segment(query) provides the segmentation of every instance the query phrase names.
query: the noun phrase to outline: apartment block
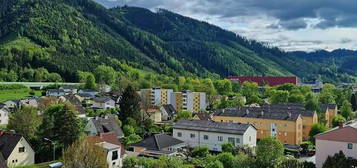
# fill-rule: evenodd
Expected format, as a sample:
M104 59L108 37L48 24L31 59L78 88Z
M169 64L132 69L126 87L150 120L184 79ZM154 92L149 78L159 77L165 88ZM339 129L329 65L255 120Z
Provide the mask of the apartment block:
M187 110L196 113L200 112L201 110L205 110L207 106L206 93L202 92L182 91L184 92L175 92L171 94L171 103L176 110L178 111Z
M173 90L171 89L153 88L149 89L141 89L140 92L141 98L143 103L156 106L160 106L166 104L171 104L171 95L173 92Z

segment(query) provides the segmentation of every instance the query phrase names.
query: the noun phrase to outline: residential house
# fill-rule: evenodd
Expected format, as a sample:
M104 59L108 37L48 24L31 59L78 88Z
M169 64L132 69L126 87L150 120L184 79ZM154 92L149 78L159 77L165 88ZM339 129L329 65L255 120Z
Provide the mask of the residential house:
M321 91L324 85L322 81L318 79L317 79L313 82L308 82L301 84L304 86L310 86L312 91L316 93Z
M332 120L338 113L337 114L338 110L338 109L336 104L321 104L320 107L322 113L325 113L325 119L327 123L330 128L332 127Z
M64 102L67 102L74 106L76 110L79 114L78 116L82 118L86 117L85 109L84 108L82 104L81 97L77 95L69 94L70 95L61 96L59 99Z
M164 104L171 104L170 94L173 93L173 90L171 89L153 88L149 89L142 89L140 90L140 94L142 101L142 103L148 106L160 106Z
M0 126L6 126L8 124L9 118L10 110L5 107L4 105L0 105Z
M230 76L227 78L233 82L237 82L244 83L245 81L258 83L260 87L261 86L267 85L271 86L275 86L290 83L295 85L299 84L299 79L296 77L290 77L272 76Z
M263 105L261 109L262 109L274 112L276 111L294 113L301 114L303 124L302 128L303 126L302 136L303 140L308 140L309 138L309 134L311 129L314 124L318 123L318 116L316 111L308 110L306 110L304 104L300 103L281 103L277 104Z
M84 130L87 135L90 136L97 135L101 133L103 133L114 132L117 136L118 140L119 139L124 137L124 134L122 130L118 124L116 119L115 116L107 116L103 117L96 117L92 119L89 120Z
M53 97L58 97L66 95L66 92L62 89L48 89L46 92L46 96Z
M20 100L9 100L2 103L3 104L4 104L6 108L7 108L11 111L15 110L15 109L19 108L19 104Z
M99 84L98 88L99 92L104 93L106 93L111 92L112 88L110 85L104 84Z
M316 142L316 167L318 168L322 168L323 164L326 160L328 156L332 156L340 151L341 151L347 156L345 157L350 157L356 159L357 159L357 121L356 120L350 122L345 125L341 123L339 127L330 130L323 133L321 133L315 136Z
M213 121L213 113L201 112L202 113L198 113L194 114L193 119L196 120L211 121Z
M147 116L151 119L156 123L161 122L162 120L161 111L159 109L155 108L150 108L147 110L146 111Z
M115 108L115 101L108 97L96 97L92 99L93 105L92 103L92 108L97 109L110 109Z
M177 112L173 106L174 105L169 104L165 104L160 107L161 115L161 119L165 121L174 120L176 117Z
M184 141L172 137L168 135L162 134L156 134L151 136L150 136L142 141L131 145L132 148L133 146L134 152L138 153L143 156L157 158L162 155L166 155L173 156L177 154L181 149L187 146L184 142Z
M184 92L175 92L171 94L171 103L176 110L177 111L179 112L184 110L194 112L192 113L197 113L203 110L207 110L206 109L208 105L206 97L206 93L202 92L182 91Z
M90 90L86 89L84 90L79 90L78 93L83 96L86 95L87 96L91 96L89 97L94 98L98 93L98 92L94 90Z
M255 127L249 124L234 123L216 122L212 121L192 120L182 120L174 124L173 133L173 137L185 142L189 147L206 146L212 151L222 151L221 145L224 143L229 142L233 143L236 146L241 146L246 145L250 147L256 147L256 141L257 131Z
M36 98L30 98L26 99L23 99L19 101L19 105L20 107L24 106L37 108L38 106L38 99Z
M65 86L61 86L58 88L62 90L67 94L77 94L78 90L76 85L63 85Z
M281 143L286 144L297 145L301 143L303 139L303 124L302 115L300 114L300 110L283 110L275 109L277 110L268 109L257 107L239 107L237 108L233 108L221 109L214 111L213 120L217 122L240 123L252 124L257 130L257 138L259 139L270 136L276 137Z
M94 136L90 136L86 137L89 142L93 144L95 144L103 148L105 151L107 155L107 159L108 167L110 168L114 168L121 167L122 165L122 159L123 159L125 155L125 151L124 148L120 142L117 138L115 133L111 132L107 132L109 133L101 133L98 135Z
M35 163L35 153L31 146L25 138L21 135L17 134L13 132L6 132L0 131L0 153L5 161L8 167L20 166L27 165L31 165Z

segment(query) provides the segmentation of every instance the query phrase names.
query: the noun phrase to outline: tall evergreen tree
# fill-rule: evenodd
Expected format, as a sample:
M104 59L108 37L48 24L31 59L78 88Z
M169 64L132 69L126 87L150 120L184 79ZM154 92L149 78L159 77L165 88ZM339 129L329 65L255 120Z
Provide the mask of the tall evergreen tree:
M129 85L125 90L119 103L120 109L119 117L121 121L124 121L129 117L136 119L138 121L142 121L142 117L140 105L140 97L136 92L133 87Z
M354 118L353 112L352 111L352 107L351 103L347 100L344 100L341 107L340 112L342 116L348 120L350 120Z

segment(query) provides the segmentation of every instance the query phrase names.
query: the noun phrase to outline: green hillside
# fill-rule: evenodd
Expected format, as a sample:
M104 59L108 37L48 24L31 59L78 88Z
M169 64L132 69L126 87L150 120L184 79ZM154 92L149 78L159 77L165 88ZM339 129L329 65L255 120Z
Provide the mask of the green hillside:
M142 8L128 7L108 9L90 0L0 0L0 80L7 81L59 81L58 73L66 81L74 82L78 80L76 75L77 71L92 71L99 65L105 64L111 66L119 72L123 64L142 70L171 76L224 77L228 75L296 75L305 80L314 79L321 71L321 67L298 58L292 57L277 48L271 48L253 40L248 40L234 33L222 29L218 27L164 10L153 12ZM326 76L330 80L349 80L349 76L344 74L337 74L333 76Z

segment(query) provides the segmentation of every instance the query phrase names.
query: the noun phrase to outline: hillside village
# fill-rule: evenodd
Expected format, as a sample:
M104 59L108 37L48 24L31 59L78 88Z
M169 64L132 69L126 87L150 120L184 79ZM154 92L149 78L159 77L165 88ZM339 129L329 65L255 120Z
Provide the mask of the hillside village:
M239 83L240 89L235 92L231 89L224 94L213 95L202 92L155 87L151 88L135 89L129 85L123 90L113 90L110 85L99 83L97 87L87 88L94 83L88 79L84 84L72 85L55 85L42 88L42 96L8 100L0 103L0 162L4 168L45 163L60 167L71 162L71 158L84 156L90 150L97 162L103 162L103 167L133 167L151 163L160 165L166 163L175 164L170 158L178 159L179 164L197 167L206 167L229 164L225 159L244 165L251 161L259 167L269 167L270 162L264 161L263 156L279 160L280 167L291 164L298 166L322 168L326 162L333 162L334 154L345 157L347 161L354 163L356 158L355 153L357 121L354 121L357 101L353 88L338 88L330 84L304 84L299 82L298 78L271 77L270 79L255 77L229 77L228 89ZM265 156L267 151L270 147L276 149L277 153L271 156ZM210 158L216 162L203 162ZM301 96L293 96L298 90ZM213 86L218 90L220 85ZM235 160L242 157L246 160ZM335 148L326 148L331 145ZM253 95L259 95L256 99Z

